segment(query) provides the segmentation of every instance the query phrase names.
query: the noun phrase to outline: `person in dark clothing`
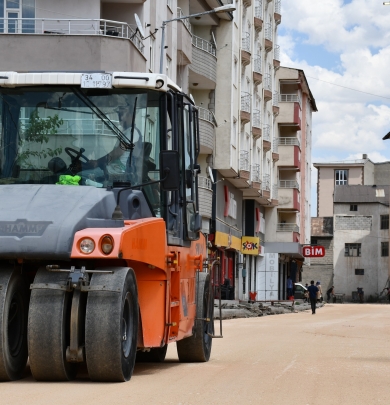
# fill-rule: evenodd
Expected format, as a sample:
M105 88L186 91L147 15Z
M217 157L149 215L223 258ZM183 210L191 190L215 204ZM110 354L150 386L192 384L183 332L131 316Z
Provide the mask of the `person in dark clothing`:
M311 304L312 314L315 314L316 309L317 295L317 294L319 290L314 284L314 280L313 280L309 283L312 284L308 287L310 302Z
M330 302L330 298L332 294L333 297L334 291L334 286L332 286L332 287L328 289L326 293L327 295L327 301Z

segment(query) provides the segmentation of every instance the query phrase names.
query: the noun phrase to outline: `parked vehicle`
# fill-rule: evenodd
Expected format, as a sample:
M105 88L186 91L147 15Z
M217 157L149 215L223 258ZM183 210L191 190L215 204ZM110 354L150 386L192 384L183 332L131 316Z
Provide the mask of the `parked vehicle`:
M294 283L294 298L297 299L304 299L305 297L305 293L309 291L307 289L303 284L299 283Z

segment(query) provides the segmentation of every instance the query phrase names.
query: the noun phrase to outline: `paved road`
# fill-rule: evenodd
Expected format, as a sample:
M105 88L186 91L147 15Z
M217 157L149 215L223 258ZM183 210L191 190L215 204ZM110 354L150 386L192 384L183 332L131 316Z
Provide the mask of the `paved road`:
M0 384L0 404L47 405L75 404L92 405L105 404L116 405L127 404L250 404L285 405L289 404L366 405L388 403L390 394L389 384L390 372L390 305L360 305L334 304L318 309L315 316L309 312L224 321L224 339L215 340L211 362L199 364L182 364L178 362L174 344L169 349L166 362L162 364L137 364L131 382L119 384L105 384L91 383L85 375L81 375L76 381L67 383L37 383L29 376L21 381Z

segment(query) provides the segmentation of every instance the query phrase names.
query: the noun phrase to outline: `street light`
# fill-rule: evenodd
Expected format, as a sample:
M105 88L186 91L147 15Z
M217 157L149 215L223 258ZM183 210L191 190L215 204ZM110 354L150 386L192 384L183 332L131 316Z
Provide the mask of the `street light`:
M171 22L190 18L195 17L199 17L203 15L215 13L230 12L237 10L234 6L230 5L225 5L223 6L217 7L212 10L194 14L175 18L170 20L163 21L161 29L162 31L161 43L160 64L160 72L162 75L163 71L164 48L165 34L165 30L166 24Z

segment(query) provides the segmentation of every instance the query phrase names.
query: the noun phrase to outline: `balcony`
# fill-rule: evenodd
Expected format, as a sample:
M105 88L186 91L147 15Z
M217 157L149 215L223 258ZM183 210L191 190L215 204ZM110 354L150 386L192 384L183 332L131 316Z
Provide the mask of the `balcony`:
M271 23L267 23L265 26L265 44L264 42L266 52L270 52L273 48L273 30L272 25Z
M262 193L264 198L269 199L270 197L271 192L270 185L270 175L268 174L264 174L263 177L263 181L261 185Z
M271 205L275 207L279 205L278 202L279 197L278 192L278 188L277 184L274 184L272 187L271 204Z
M239 170L239 174L240 178L247 180L249 180L250 176L250 160L249 151L241 150L240 151Z
M245 92L241 92L241 108L240 112L241 124L245 124L251 121L251 96L249 93Z
M258 190L260 190L261 186L261 180L260 165L258 164L254 164L253 166L252 164L251 176L252 188L254 188Z
M275 22L277 25L281 23L281 0L275 0L275 4L274 17Z
M193 34L192 39L192 63L189 67L189 83L198 83L197 89L214 89L216 84L216 72L217 68L216 47L210 42Z
M263 22L263 4L262 0L256 0L255 3L254 23L254 25L256 32L260 32L262 30Z
M290 189L294 188L299 190L299 183L295 180L279 180L279 188L290 188Z
M277 227L276 232L277 230L276 241L279 242L295 242L299 241L299 226L295 223L287 223L283 222L277 224Z
M297 187L281 187L281 182L283 182L284 181L279 181L279 204L280 208L287 210L291 210L297 212L301 211L300 210L300 198L299 191Z
M284 167L288 167L295 171L300 169L301 162L300 161L300 149L298 145L294 144L282 143L288 140L285 138L279 138L279 154L280 158L279 167L283 166ZM295 138L290 138L293 139Z
M215 140L215 123L216 123L214 115L212 112L204 108L198 107L199 123L200 147L200 154L213 154L214 150Z
M256 86L262 83L262 60L260 55L258 55L254 58L253 65L253 81Z
M282 138L278 138L278 144L284 146L295 146L293 145L300 147L300 142L298 138L294 137L280 137Z
M272 160L275 162L279 160L278 145L278 139L276 138L273 139L272 152Z
M263 127L263 133L262 131L263 141L263 150L264 152L268 152L271 148L271 129L270 125L266 124Z
M278 92L274 92L272 100L272 104L273 114L275 116L279 114L279 94Z
M301 129L301 102L299 94L279 94L279 123L284 125L289 124L298 128L296 129Z
M177 65L186 65L191 64L192 58L192 28L190 23L188 19L184 19L177 22ZM181 8L177 8L177 17L179 18L185 16L182 12Z
M202 176L198 176L197 179L198 179L199 201L199 212L202 217L211 218L212 216L212 199L213 193L211 180L207 178Z
M266 103L272 99L272 83L271 74L268 73L264 75L263 85L264 95L264 99Z
M275 45L274 48L274 54L273 65L275 69L278 69L280 66L280 47L279 45Z
M97 71L146 71L146 60L144 56L144 45L137 32L128 23L102 19L65 19L22 18L18 19L0 19L0 31L1 65L3 70L22 71L47 70L49 65L51 70L72 71L76 70Z
M258 109L252 111L252 135L255 140L261 137L262 133L261 124L261 115L260 110L256 110Z
M242 35L242 40L241 57L241 61L244 66L249 65L251 61L251 40L250 33L245 31Z

